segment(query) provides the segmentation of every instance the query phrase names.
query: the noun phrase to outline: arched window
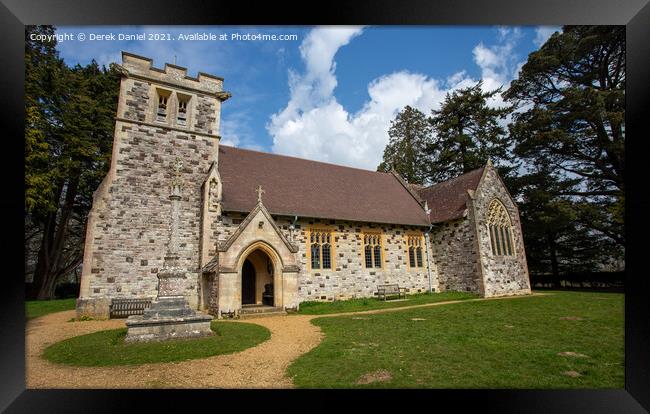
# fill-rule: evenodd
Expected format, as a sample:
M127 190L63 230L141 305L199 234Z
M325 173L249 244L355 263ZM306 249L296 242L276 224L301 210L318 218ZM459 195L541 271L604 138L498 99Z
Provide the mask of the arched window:
M409 261L409 268L423 268L422 235L408 235L407 238L407 242Z
M309 237L310 249L310 259L311 269L330 269L333 267L332 260L332 235L330 231L324 230L312 230Z
M363 241L364 239L364 250L365 268L382 268L381 245L381 234L376 234L370 233L368 234L364 234Z
M492 254L499 256L511 256L515 254L512 236L512 224L508 213L504 206L499 200L495 199L489 205L486 220L490 238Z

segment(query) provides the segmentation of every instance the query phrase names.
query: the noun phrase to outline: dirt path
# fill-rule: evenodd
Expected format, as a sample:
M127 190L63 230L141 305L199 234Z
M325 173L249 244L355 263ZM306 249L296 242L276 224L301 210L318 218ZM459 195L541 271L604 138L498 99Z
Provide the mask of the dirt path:
M323 339L320 330L309 322L312 317L299 315L262 318L246 321L267 327L271 332L271 338L258 346L233 354L215 356L203 359L170 363L145 364L136 366L91 367L73 367L51 363L39 357L46 346L66 338L96 331L124 327L124 320L66 322L76 314L73 310L44 316L28 323L26 334L26 382L27 388L289 388L293 386L291 379L285 375L286 369L294 359L316 346Z
M294 383L285 374L288 366L297 358L318 345L324 336L319 328L309 322L314 318L372 314L474 301L509 299L510 297L441 302L410 306L326 315L302 315L280 316L253 319L245 321L263 326L271 330L271 338L262 344L237 353L181 362L148 364L133 366L91 367L73 367L51 363L41 358L42 351L49 345L67 338L101 330L125 327L124 319L102 321L66 322L75 316L75 311L58 312L29 321L26 330L26 388L292 388ZM537 293L532 296L546 295Z

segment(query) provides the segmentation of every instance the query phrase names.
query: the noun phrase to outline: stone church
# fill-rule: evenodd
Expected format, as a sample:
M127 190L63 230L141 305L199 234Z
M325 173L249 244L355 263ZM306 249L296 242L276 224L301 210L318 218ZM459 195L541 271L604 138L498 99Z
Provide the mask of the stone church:
M95 193L87 224L78 314L108 318L112 298L155 298L173 221L179 264L187 271L180 287L191 307L219 317L236 316L249 307L266 305L285 310L296 309L304 301L373 297L381 284L397 284L408 292L469 291L484 297L530 294L530 284L517 206L491 163L453 179L426 187L410 186L395 173L383 173L220 145L220 107L231 95L223 90L223 78L203 73L191 78L184 67L168 64L159 70L150 59L123 52L120 70L122 74L110 170ZM173 181L180 183L180 201L176 210L171 209L170 190Z

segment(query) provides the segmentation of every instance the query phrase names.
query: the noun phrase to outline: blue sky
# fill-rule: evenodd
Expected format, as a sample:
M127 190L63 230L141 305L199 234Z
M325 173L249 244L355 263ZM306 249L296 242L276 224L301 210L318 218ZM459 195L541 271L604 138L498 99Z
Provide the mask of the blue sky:
M482 78L486 90L508 85L532 51L536 50L558 27L420 26L360 27L346 26L304 27L263 27L109 26L80 27L60 26L56 33L86 34L86 41L65 40L57 44L60 55L69 65L89 63L93 58L101 64L119 63L122 50L152 58L156 67L162 68L166 62L186 67L191 76L200 71L224 77L224 88L234 95L222 107L222 143L374 170L381 159L388 137L389 122L404 105L411 105L427 113L438 107L447 92L473 84ZM251 33L297 35L297 40L236 40L198 41L178 40L178 35L198 32L230 35ZM174 40L122 40L89 40L91 34L169 33ZM501 100L497 99L491 104L499 105Z

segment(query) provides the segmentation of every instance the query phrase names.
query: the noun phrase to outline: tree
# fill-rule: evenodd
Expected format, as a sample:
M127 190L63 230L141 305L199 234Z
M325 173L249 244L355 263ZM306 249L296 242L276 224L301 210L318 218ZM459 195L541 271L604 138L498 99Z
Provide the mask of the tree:
M427 176L428 163L426 159L425 148L430 145L431 137L431 128L424 113L410 106L406 106L391 123L389 131L390 140L384 151L383 160L378 167L378 171L389 171L394 170L402 176L408 183L417 184L423 184Z
M524 240L526 248L528 266L531 273L552 274L556 277L565 272L586 271L596 270L603 258L603 251L610 251L613 247L611 241L595 233L581 222L578 218L579 209L571 199L560 195L575 185L577 180L567 180L547 164L541 162L536 164L531 172L515 179L519 195L519 206Z
M479 81L476 85L458 90L447 94L440 110L433 110L430 122L435 133L434 142L427 148L427 152L433 161L430 165L428 177L431 181L436 182L442 181L483 166L489 158L498 166L500 162L509 160L508 151L508 143L505 136L505 129L500 122L510 113L511 107L493 107L488 104L488 100L500 93L500 89L487 92L482 92L482 81ZM505 169L499 172L507 173L510 169Z
M27 298L51 299L57 281L78 266L82 259L85 222L92 202L92 194L107 171L110 160L119 81L117 72L99 67L95 61L85 67L68 68L57 54L54 41L44 47L40 42L30 40L30 32L54 34L54 28L46 26L34 26L26 28L26 180L26 223L38 230L39 245L32 283L28 285ZM31 235L30 244L35 242Z
M609 238L620 246L625 246L623 214L624 210L625 170L624 144L625 138L624 118L625 84L625 28L621 26L565 26L562 33L556 33L537 51L530 54L518 77L504 94L505 98L523 110L513 115L514 122L510 125L510 133L516 143L514 153L533 164L542 160L552 169L562 173L561 179L575 184L564 187L556 194L572 201L576 214L575 219L587 228Z

